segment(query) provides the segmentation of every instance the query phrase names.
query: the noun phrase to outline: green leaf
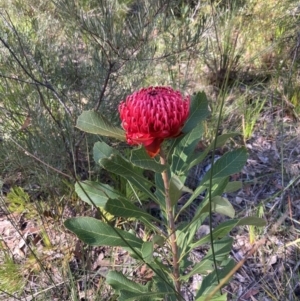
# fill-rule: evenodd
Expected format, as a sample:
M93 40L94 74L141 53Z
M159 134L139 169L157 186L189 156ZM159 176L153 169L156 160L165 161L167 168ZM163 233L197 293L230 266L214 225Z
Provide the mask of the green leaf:
M218 148L224 146L228 139L238 136L241 136L241 133L235 132L231 132L233 133L227 133L217 136L216 148ZM214 143L212 143L211 148L212 149L214 145Z
M146 292L142 294L141 293L133 292L125 290L124 291L122 290L119 298L117 299L120 301L153 301L164 300L167 295L168 297L167 301L168 300L177 300L175 299L169 299L176 294L171 292L171 293L167 291L161 292L155 292L157 291L151 292Z
M218 284L218 278L221 280L227 276L234 267L235 263L233 259L228 259L230 260L227 260L226 264L223 268L218 270L218 277L215 270L209 274L205 277L204 278L202 282L199 290L196 295L196 300L202 300L204 301L206 296L208 296L209 293L213 291ZM205 297L202 299L197 299L201 297ZM217 297L218 295L220 293L217 293ZM212 299L210 300L214 300L216 299ZM227 300L227 299L228 298L224 299ZM229 278L228 281L230 280Z
M189 162L187 166L188 166L188 170L192 167L202 162L206 157L209 152L213 149L214 145L214 140L203 152L194 154L194 155L189 158L188 162ZM229 138L234 137L238 135L240 135L240 133L228 133L220 135L217 137L216 148L218 148L224 145Z
M165 196L164 189L164 183L162 177L163 176L159 173L156 173L155 176L155 186L156 188L155 195L157 199L157 201L159 205L162 210L161 212L164 213L166 208Z
M118 139L118 140L125 141L125 132L120 128L113 126L104 116L97 112L93 111L84 111L78 118L77 122L76 127L83 131L90 133L106 136Z
M183 133L187 133L191 131L193 129L207 117L210 113L208 107L208 101L205 93L203 92L198 92L196 95L192 96L190 108L190 112L189 117L184 126L182 130Z
M131 163L135 165L144 169L150 170L158 173L162 173L167 167L155 161L155 159L150 157L147 153L144 147L139 147L141 148L133 149L131 152L131 157L130 159Z
M165 240L162 236L158 235L154 235L152 239L153 240L153 244L156 244L162 247L163 245L164 247Z
M247 160L248 155L246 150L245 148L241 148L227 153L214 163L213 168L213 179L226 177L230 175L241 171ZM210 169L204 176L201 182L201 183L205 183L209 181L210 177L210 171L211 173Z
M220 196L216 196L212 198L212 211L218 213L228 216L233 219L235 215L235 211L231 203L225 198Z
M239 220L238 221L237 225L239 226L246 225L251 225L259 227L264 227L266 224L265 220L261 218L253 216L248 216L250 217L245 217Z
M85 202L91 205L95 205L99 207L104 207L108 199L124 199L124 196L123 196L116 190L110 186L109 185L91 181L83 181L85 182L76 183L75 186L75 190L78 196ZM92 202L90 200L91 198Z
M184 188L184 184L180 181L179 177L174 174L172 174L170 181L169 194L171 201L171 205L174 206L178 201L181 195Z
M181 277L182 281L186 281L195 274L199 274L206 275L212 271L213 271L214 267L214 262L213 258L212 249L210 248L206 255L202 258L200 262L198 262L188 274ZM229 237L225 237L220 240L214 241L214 244L215 258L217 262L221 262L228 259L229 254L232 248L233 238Z
M202 223L204 219L208 216L210 208L209 203L209 195L210 194L206 193L206 197L202 201L198 207L194 216L191 222L186 225L182 230L183 233L189 233L189 235L195 231L196 226L197 230ZM217 212L222 214L226 214L231 216L234 214L234 210L230 203L226 201L216 199L216 200L212 205L213 212ZM228 182L228 178L227 177L219 179L213 185L211 188L211 193L212 201L216 197L223 193L223 191L226 186ZM194 237L194 235L188 240L187 244L182 252L182 256L185 256L189 254L191 250L190 242L193 241L190 239ZM187 202L190 203L195 197L193 194ZM225 206L227 211L223 212ZM196 189L196 194L198 188L201 189L201 186Z
M189 252L186 252L186 251L190 244L194 239L197 231L201 225L203 221L199 218L185 228L183 224L183 228L176 231L177 242L178 246L180 249L180 262L185 256L189 256Z
M169 274L169 272L168 271L166 275L163 271L166 267L166 266L161 264L160 268L156 270L159 275L154 275L153 280L153 290L159 293L160 294L162 294L160 299L156 299L157 301L160 300L176 301L181 300L176 294L173 282L167 274Z
M99 160L103 158L106 158L113 154L119 154L119 152L115 149L111 147L104 142L97 142L94 144L93 151L93 157L95 162L99 164Z
M143 301L160 300L166 296L170 296L173 294L175 294L174 291L170 291L170 286L164 283L163 279L157 277L156 281L149 281L146 285L142 285L131 280L125 277L122 273L115 271L110 271L106 277L106 281L116 292L119 295L118 300L121 301L131 301L129 300L136 301L136 300ZM159 286L156 286L157 280L159 280ZM154 287L154 289L150 290L150 287Z
M77 235L83 242L93 246L114 246L138 248L142 248L143 241L132 234L122 230L116 229L109 225L105 223L94 218L88 217L78 217L76 218L71 218L65 221L64 225L68 229Z
M224 193L229 193L234 192L242 188L242 181L231 181L233 182L229 182L226 187L224 191Z
M114 290L119 294L121 290L131 291L132 292L137 293L141 295L149 291L149 284L143 285L137 283L125 277L122 273L115 271L109 271L107 275L106 276L106 282L110 285L111 285Z
M108 158L104 158L99 161L101 166L107 170L111 172L119 175L129 181L147 195L151 199L155 199L155 195L150 192L150 188L154 185L142 175L143 170L139 169L139 168L134 166L129 162L120 156L113 154Z
M142 251L142 256L144 260L146 263L150 263L154 260L153 257L153 249L154 247L153 242L149 241L150 242L144 242L142 246L141 253Z
M171 167L172 171L178 175L180 175L182 172L187 163L188 159L194 151L194 150L196 146L203 134L203 124L201 123L197 125L193 128L193 129L182 137L174 149L172 157L172 163Z
M203 185L199 185L191 195L190 197L181 208L179 212L177 213L176 218L190 205L191 205L194 200L203 192L207 189L207 187ZM200 208L199 206L196 213L197 213ZM202 204L203 206L203 201Z
M221 195L228 182L228 178L224 177L223 179L219 179L215 181L213 181L212 185L213 186L208 188L211 189L211 195L212 199L215 196ZM203 192L207 189L207 186L203 185L200 184L191 195L187 202L186 202L177 215L178 215L184 210ZM209 193L207 192L205 198L197 209L194 216L193 220L198 219L200 215L204 213L205 212L209 212L209 205L208 201L209 199Z
M238 219L234 219L227 221L224 222L217 226L213 231L213 239L221 238L229 234L232 229L237 226L247 225L251 225L261 227L265 226L266 222L262 219L257 217L244 217L246 218ZM190 245L191 250L192 249L201 246L201 245L210 241L210 234L208 234L196 242Z
M127 218L135 218L139 220L147 221L150 223L155 219L154 217L135 206L134 204L129 201L125 199L111 199L106 203L105 210L107 211L113 215L115 216Z

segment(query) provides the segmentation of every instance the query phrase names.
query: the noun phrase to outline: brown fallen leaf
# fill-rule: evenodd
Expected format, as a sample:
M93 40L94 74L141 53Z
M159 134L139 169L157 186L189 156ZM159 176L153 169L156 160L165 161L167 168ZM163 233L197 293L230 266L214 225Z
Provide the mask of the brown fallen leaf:
M150 269L146 266L148 265L143 265L140 270L140 274L143 279L143 280L150 281L154 275L154 272Z

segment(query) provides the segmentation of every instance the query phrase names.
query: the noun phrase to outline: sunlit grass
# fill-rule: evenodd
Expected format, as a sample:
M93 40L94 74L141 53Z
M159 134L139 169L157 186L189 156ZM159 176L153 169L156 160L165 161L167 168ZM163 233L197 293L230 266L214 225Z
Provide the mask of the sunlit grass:
M25 276L23 272L23 268L22 264L17 264L11 256L8 251L4 251L2 246L0 246L1 263L0 266L0 288L1 292L6 292L10 294L20 294L26 283L26 281Z

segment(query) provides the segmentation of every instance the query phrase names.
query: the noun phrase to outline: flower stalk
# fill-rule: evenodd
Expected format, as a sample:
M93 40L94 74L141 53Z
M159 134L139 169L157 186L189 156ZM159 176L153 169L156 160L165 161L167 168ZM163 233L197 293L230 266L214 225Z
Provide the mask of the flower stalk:
M167 170L166 170L162 172L162 177L164 185L165 193L166 210L167 214L168 226L168 231L173 260L172 261L173 265L173 269L174 285L177 293L180 295L181 285L180 279L179 258L176 234L175 222L173 210L170 197L169 190L170 184ZM162 165L166 165L166 159L164 154L162 150L160 150L160 162Z

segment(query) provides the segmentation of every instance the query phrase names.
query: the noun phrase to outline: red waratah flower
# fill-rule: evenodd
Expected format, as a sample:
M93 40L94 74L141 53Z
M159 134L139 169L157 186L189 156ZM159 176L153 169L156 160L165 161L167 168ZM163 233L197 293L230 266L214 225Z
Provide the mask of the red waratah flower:
M122 126L126 132L126 136L127 142L131 145L143 144L148 154L153 158L160 150L160 146L164 139L177 137L181 134L181 130L189 114L190 100L189 96L183 97L179 91L176 91L169 87L150 87L148 88L144 88L128 96L119 106L120 117L122 122Z

